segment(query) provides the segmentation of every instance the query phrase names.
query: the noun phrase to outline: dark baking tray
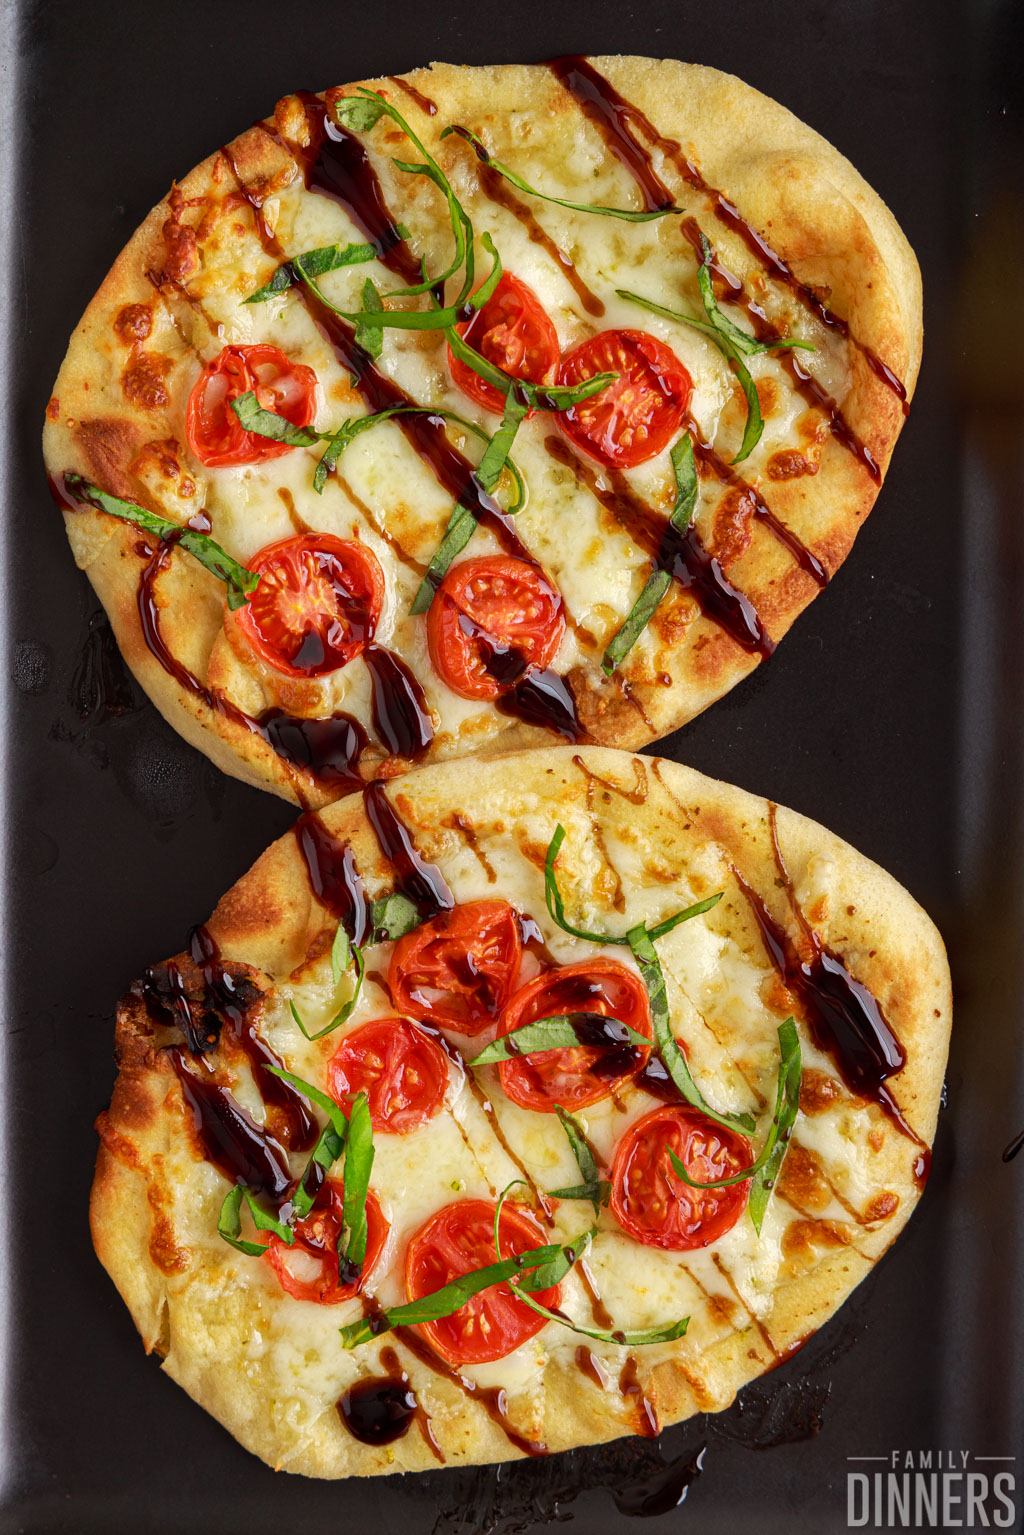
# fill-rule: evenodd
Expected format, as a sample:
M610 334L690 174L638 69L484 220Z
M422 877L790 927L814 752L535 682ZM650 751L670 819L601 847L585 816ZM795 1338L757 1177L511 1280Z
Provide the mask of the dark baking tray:
M848 1458L929 1449L1008 1457L1024 1451L1023 1162L1005 1165L999 1153L1023 1124L1022 979L1024 696L1020 659L1024 525L1021 490L1024 197L1020 4L941 4L934 0L711 0L689 7L665 0L560 0L560 4L320 4L26 4L1 3L4 143L5 460L9 701L6 734L5 1086L0 1102L4 1170L2 1531L298 1535L338 1527L408 1535L513 1535L568 1518L595 1535L635 1529L611 1495L666 1460L684 1463L708 1447L686 1503L656 1527L774 1535L845 1530ZM657 1447L635 1440L544 1462L333 1486L272 1475L145 1359L127 1314L90 1250L85 1211L94 1153L93 1119L111 1090L111 1005L144 964L171 951L292 816L285 804L226 779L168 729L125 674L46 492L37 445L42 412L69 333L116 252L170 182L291 89L405 69L437 57L476 62L542 58L574 49L677 55L731 70L785 103L843 150L892 206L922 259L928 336L919 393L881 499L846 566L765 668L662 748L671 755L813 815L891 870L931 912L950 942L959 999L947 1095L928 1195L892 1253L799 1357L745 1391L730 1412L668 1430Z

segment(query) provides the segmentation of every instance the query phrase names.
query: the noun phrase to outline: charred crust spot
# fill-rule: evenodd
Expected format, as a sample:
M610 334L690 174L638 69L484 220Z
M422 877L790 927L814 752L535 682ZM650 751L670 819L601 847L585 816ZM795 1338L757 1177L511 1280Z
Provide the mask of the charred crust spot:
M834 1221L796 1220L788 1227L783 1237L782 1250L787 1257L810 1257L815 1247L844 1247L849 1245L851 1238L847 1230Z
M150 353L140 351L131 358L121 375L122 392L129 403L146 410L157 410L167 405L169 396L162 378L169 365L168 360Z
M114 332L127 347L145 341L152 331L152 310L147 304L133 303L124 306L120 309L113 323Z
M780 400L780 389L778 383L772 378L768 377L760 380L755 384L761 413L765 420L773 414Z
M209 968L209 975L186 954L150 967L132 990L153 1027L179 1029L192 1054L207 1053L216 1048L225 1016L245 1019L262 1005L264 992L253 978L253 972L245 965L225 962Z
M780 1174L778 1186L781 1193L792 1203L802 1208L823 1209L828 1205L830 1198L830 1188L817 1160L811 1151L799 1144L791 1144Z
M899 1196L892 1191L882 1191L870 1201L864 1213L864 1220L869 1223L881 1222L891 1218L898 1208L900 1203Z
M725 569L745 555L751 541L754 510L754 501L750 492L744 487L733 487L721 498L714 512L711 546L711 551Z
M87 459L93 478L112 493L133 499L133 485L124 468L135 454L136 436L132 428L123 418L113 419L98 418L80 422L77 432L78 441Z
M46 416L49 421L54 422L58 421L60 417L60 404L58 396L51 396L46 407Z
M95 1128L102 1145L111 1156L123 1165L137 1171L144 1171L144 1165L135 1144L126 1136L114 1127L109 1111L104 1110L95 1121Z
M807 459L804 454L794 449L784 449L773 454L767 463L767 474L769 479L779 482L795 479L803 476L817 474L818 465Z
M187 204L181 189L175 185L168 198L169 215L162 228L165 250L163 278L172 282L183 282L198 271L199 265L198 241L195 230L181 219Z
M803 1072L800 1087L800 1109L806 1116L813 1116L828 1111L844 1096L843 1089L837 1081L822 1071L812 1067L806 1067Z
M734 1326L738 1307L732 1296L716 1293L708 1296L707 1301L707 1308L709 1315L713 1321L724 1326Z
M300 984L306 979L324 957L330 953L334 940L334 934L329 928L324 928L314 937L301 961L289 974L290 981Z
M141 448L129 467L134 474L141 479L156 475L172 483L177 482L177 495L186 499L194 496L196 488L193 478L182 470L180 459L181 444L173 437L158 441L149 442Z

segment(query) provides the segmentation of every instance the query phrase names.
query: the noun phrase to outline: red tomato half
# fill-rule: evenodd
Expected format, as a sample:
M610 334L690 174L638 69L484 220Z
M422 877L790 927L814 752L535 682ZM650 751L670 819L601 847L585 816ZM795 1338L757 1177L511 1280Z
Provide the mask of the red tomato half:
M542 1018L565 1013L591 1013L615 1018L651 1039L652 1026L646 989L638 974L613 961L598 958L542 973L514 994L499 1023L499 1036ZM606 1097L643 1067L649 1051L638 1060L629 1047L622 1048L581 1045L571 1048L546 1051L499 1063L501 1085L508 1098L525 1108L552 1114L558 1104L572 1111L592 1104Z
M186 430L189 447L205 466L256 464L293 451L292 447L244 430L229 402L253 390L261 406L301 427L311 424L315 413L316 374L310 368L292 362L280 349L267 345L237 345L225 347L218 357L203 370L189 397L186 415Z
M695 1190L678 1177L668 1156L671 1149L694 1180L704 1182L734 1175L752 1164L752 1150L745 1137L720 1126L699 1111L687 1106L660 1107L636 1122L619 1143L613 1163L611 1209L622 1228L641 1244L677 1251L705 1247L733 1228L747 1203L750 1181L717 1189Z
M290 677L316 677L342 667L360 653L373 636L383 601L385 586L383 573L375 555L360 542L343 542L330 534L294 536L262 549L247 567L262 578L248 603L237 611L237 622L257 655L278 671Z
M441 1047L422 1030L406 1019L396 1017L368 1022L349 1033L327 1066L328 1084L331 1096L341 1105L361 1090L367 1094L374 1132L405 1134L417 1129L440 1111L448 1081L447 1057Z
M561 594L538 568L510 555L466 560L450 569L442 582L427 614L427 635L431 660L440 677L453 691L468 699L493 699L517 681L527 669L547 666L556 654L564 634L565 621Z
M283 1288L296 1298L324 1304L336 1304L357 1294L379 1260L389 1232L389 1225L373 1192L368 1192L366 1202L367 1226L367 1249L362 1274L344 1283L339 1276L338 1242L343 1230L343 1185L334 1179L324 1182L311 1214L295 1224L296 1241L290 1248L275 1234L271 1234L266 1254Z
M536 383L546 382L558 362L560 349L555 328L532 289L510 273L504 273L491 297L469 322L456 326L458 334L486 359L513 377ZM490 411L502 414L505 402L503 394L453 355L449 346L448 361L453 380L470 398Z
M664 450L678 433L693 390L690 375L667 346L647 333L631 330L604 331L580 344L563 358L558 375L559 386L577 386L600 372L616 372L621 377L596 394L555 417L560 427L574 444L600 462L611 467L630 468L645 462Z
M519 921L513 908L503 901L481 901L455 907L403 936L394 947L389 972L389 985L394 1003L403 1013L475 1037L492 1023L508 1001L518 973L522 950Z
M454 1202L432 1216L411 1239L406 1258L406 1290L410 1302L433 1292L462 1275L498 1261L494 1243L494 1203L471 1199ZM546 1321L514 1296L506 1283L482 1291L450 1316L420 1326L420 1330L443 1358L455 1366L488 1362L502 1358L541 1330ZM545 1245L547 1240L538 1224L529 1214L505 1204L499 1226L502 1259ZM536 1301L550 1309L558 1305L561 1289L557 1286L536 1293Z

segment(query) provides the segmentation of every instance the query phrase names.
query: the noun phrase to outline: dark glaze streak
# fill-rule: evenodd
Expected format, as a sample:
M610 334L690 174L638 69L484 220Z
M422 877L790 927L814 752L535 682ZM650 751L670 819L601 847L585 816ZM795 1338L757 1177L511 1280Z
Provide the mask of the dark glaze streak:
M718 219L738 236L773 279L787 287L820 322L857 348L873 372L900 401L905 416L909 409L904 385L874 351L851 334L848 322L834 314L813 289L799 280L788 265L722 193L707 182L676 140L664 138L640 109L627 101L580 55L553 60L549 66L602 134L611 152L630 170L651 207L671 205L672 199L653 169L649 155L632 132L633 126L670 161L688 185L708 198ZM652 191L666 200L652 203Z
M634 778L634 787L628 790L613 780L604 778L590 768L582 756L576 755L572 760L575 767L583 774L587 781L587 795L588 809L592 804L592 799L597 785L634 805L640 805L646 802L649 791L645 766L641 758L633 758L632 763Z
M831 433L867 471L876 484L881 484L882 476L880 468L867 446L858 438L846 421L838 404L811 375L807 373L792 350L784 350L776 354L776 359L788 373L797 391L814 408L826 417ZM712 276L717 281L719 297L744 309L751 322L755 337L762 342L783 339L784 333L769 321L761 306L749 296L741 280L720 263L713 249L710 262ZM681 225L681 231L692 247L699 264L704 258L697 220L686 218Z
M403 660L393 652L376 644L370 644L363 650L363 659L371 678L373 721L379 740L391 754L414 761L424 754L434 738L433 722L422 688Z
M429 98L403 78L392 75L388 77L391 82L402 91L428 116L433 117L437 114L437 105Z
M469 139L464 129L456 125L454 131L469 143L477 158L479 180L483 191L488 198L511 213L526 230L531 242L539 246L553 260L573 289L585 311L596 318L605 314L605 304L586 285L569 256L559 248L538 221L529 206L516 197L501 175L490 165L487 151Z
M364 803L368 819L384 856L395 869L397 886L419 908L422 919L426 920L455 906L454 898L439 869L425 861L416 849L407 828L388 799L383 781L376 780L364 789Z
M637 1361L631 1354L626 1360L621 1371L618 1384L619 1391L630 1410L634 1423L634 1431L639 1435L646 1438L656 1438L661 1431L661 1427L655 1405L646 1395L639 1378Z
M612 1489L612 1496L619 1512L631 1517L652 1517L669 1513L685 1501L690 1487L702 1472L707 1446L703 1445L696 1455L684 1454L639 1481Z
M292 716L280 709L272 708L263 713L255 722L259 732L281 758L304 773L311 774L326 787L339 794L361 788L363 781L357 770L357 764L367 743L366 733L357 720L342 711L324 719L309 719Z
M1023 1131L1009 1143L1002 1153L1002 1161L1007 1164L1016 1157L1024 1147L1024 1131Z
M590 1269L585 1259L580 1259L577 1265L577 1274L587 1295L596 1327L609 1332L614 1328L614 1319L606 1307L600 1294L597 1289ZM577 1350L577 1364L579 1364L579 1350Z
M206 928L200 925L194 928L189 937L189 952L194 964L200 968L208 995L217 1011L228 1025L231 1035L248 1060L255 1084L264 1102L274 1106L278 1115L278 1130L284 1143L290 1149L302 1151L311 1149L318 1137L320 1127L307 1102L291 1085L268 1071L267 1066L282 1067L282 1060L257 1032L258 1011L251 1006L251 982L244 976L241 983L221 961L216 943Z
M305 813L297 819L293 829L304 863L312 892L316 898L344 927L351 941L360 947L369 939L371 921L369 901L351 848L334 837L315 814Z
M586 116L597 127L609 150L631 174L643 196L646 211L654 211L674 207L674 199L655 171L649 154L636 140L629 127L630 120L642 117L635 108L619 96L582 56L570 55L550 61L550 68L568 91L575 96Z
M311 139L310 145L303 153L306 184L309 190L339 204L374 247L381 262L412 286L421 280L420 265L401 235L385 204L380 184L365 148L357 137L331 120L322 99L310 93L300 91Z
M607 1389L609 1382L609 1377L601 1359L585 1346L578 1346L575 1352L575 1361L577 1368L599 1388L603 1390Z
M692 522L683 533L639 498L621 473L607 468L600 476L575 456L558 436L551 435L544 441L548 452L557 461L571 468L576 476L661 569L667 570L682 590L692 591L705 615L720 626L742 649L768 659L775 646L749 598L730 582L718 560L704 546Z
M186 1051L173 1046L168 1053L179 1080L186 1105L192 1112L195 1129L207 1160L213 1162L232 1185L241 1184L255 1193L266 1192L277 1200L281 1200L292 1185L284 1149L267 1131L261 1128L224 1088L195 1074L187 1064Z
M529 1457L543 1457L548 1453L545 1445L520 1434L509 1421L506 1392L500 1387L484 1388L462 1375L438 1355L418 1332L408 1327L397 1327L393 1334L409 1352L423 1365L437 1375L453 1383L468 1397L480 1404L514 1447ZM370 1297L364 1297L369 1316L379 1315L379 1309Z
M343 1394L336 1404L340 1419L348 1431L361 1442L375 1446L390 1444L406 1434L411 1423L415 1421L436 1460L443 1465L446 1459L434 1436L430 1418L420 1403L394 1349L386 1348L381 1350L380 1362L386 1376L361 1380Z
M766 949L781 979L802 1001L815 1045L829 1054L848 1089L858 1096L878 1103L910 1138L920 1140L906 1124L884 1083L903 1068L906 1057L876 998L863 983L855 979L837 954L832 951L802 914L781 854L776 833L775 806L769 806L769 821L776 865L792 911L800 927L810 957L804 960L782 925L771 916L764 901L737 872L735 876L758 925Z

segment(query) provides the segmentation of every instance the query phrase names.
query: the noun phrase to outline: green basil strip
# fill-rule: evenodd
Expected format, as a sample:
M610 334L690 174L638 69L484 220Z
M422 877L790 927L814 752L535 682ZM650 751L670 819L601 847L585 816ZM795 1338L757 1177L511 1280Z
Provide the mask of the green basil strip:
M607 1205L611 1190L610 1182L599 1179L598 1168L589 1144L580 1124L568 1111L556 1105L556 1112L563 1127L584 1182L575 1186L550 1191L552 1197L563 1199L575 1199L588 1200L593 1204L596 1218L601 1207Z
M339 1329L344 1348L351 1348L370 1341L395 1327L422 1324L448 1316L459 1310L473 1296L494 1285L506 1282L515 1276L538 1268L554 1259L560 1251L558 1244L550 1244L468 1273L420 1299L392 1309L375 1318L363 1318Z
M153 513L136 504L111 495L77 474L69 472L64 475L64 484L69 494L108 514L131 523L162 540L172 540L200 563L204 568L227 586L229 608L235 610L245 605L256 588L260 578L231 557L209 536Z
M467 1063L471 1066L482 1066L515 1059L538 1052L577 1047L580 1043L573 1025L573 1020L588 1021L593 1019L622 1031L622 1037L610 1040L606 1048L620 1048L630 1045L640 1045L649 1051L652 1043L650 1039L619 1020L599 1014L577 1012L546 1017L523 1025L496 1039L478 1055Z
M665 936L683 922L704 914L715 907L722 898L724 892L718 892L713 895L695 903L662 922L647 930L649 938L655 941Z
M351 952L352 946L346 929L343 923L339 921L331 950L331 964L333 980L336 986L340 983L342 977L347 971L351 962Z
M329 1034L346 1022L351 1015L358 1001L364 976L365 960L364 953L358 946L352 945L351 952L356 974L353 992L328 1024L320 1030L313 1033L309 1032L294 1002L290 1000L289 1007L293 1018L305 1038L312 1042Z
M642 923L629 931L627 939L647 989L658 1048L670 1076L686 1101L724 1127L749 1133L755 1129L755 1121L748 1115L729 1116L718 1113L709 1106L697 1087L690 1073L683 1053L671 1030L666 984L652 937Z
M260 1244L241 1239L241 1229L240 1208L245 1191L241 1185L237 1185L228 1192L222 1205L217 1224L218 1234L228 1243L242 1253L253 1256L261 1256L265 1250L265 1244Z
M490 492L497 483L505 466L520 424L526 415L528 408L510 393L506 398L501 425L490 441L475 472L476 479L486 492Z
M541 385L515 378L496 366L469 345L453 326L448 326L445 331L447 340L454 356L464 363L506 397L512 393L530 408L558 413L566 410L598 393L621 376L616 373L599 373L575 387Z
M350 1106L344 1168L343 1222L347 1237L345 1258L361 1271L366 1256L367 1240L366 1200L374 1157L374 1150L371 1117L366 1092L359 1091Z
M420 615L428 611L444 576L455 558L470 541L477 526L476 518L471 510L457 503L451 513L440 544L432 557L409 610L411 615Z
M629 941L627 936L618 937L586 931L573 926L566 920L563 899L559 890L555 870L555 863L566 834L564 826L559 823L556 827L548 847L545 863L545 892L547 908L552 919L558 926L571 935L595 943L625 945Z
M293 1193L291 1203L295 1218L302 1219L309 1213L315 1201L315 1194L309 1189L309 1175L314 1165L319 1166L325 1175L342 1154L345 1144L345 1139L338 1134L329 1122L323 1127L306 1167L303 1172Z
M374 359L380 358L383 348L383 332L379 329L375 329L371 322L374 316L383 315L384 309L383 302L372 280L368 277L363 285L362 294L363 311L348 317L355 321L354 343ZM318 295L320 290L316 288Z
M325 435L312 428L297 426L284 417L261 407L255 391L248 391L228 402L243 428L260 436L295 447L307 447L315 445Z
M259 1206L248 1189L236 1185L225 1198L218 1219L217 1230L219 1235L232 1246L247 1255L262 1256L265 1250L265 1245L241 1239L241 1227L240 1212L243 1198L247 1204L256 1230L270 1230L289 1246L294 1244L295 1234L291 1229Z
M781 1058L778 1073L777 1097L771 1124L761 1153L750 1166L736 1174L724 1178L701 1182L690 1178L684 1165L670 1148L669 1155L677 1175L689 1188L704 1189L726 1187L752 1180L766 1170L777 1149L781 1154L776 1165L776 1173L785 1154L786 1144L778 1145L783 1135L787 1138L798 1108L801 1073L800 1047L794 1021L791 1017L778 1030ZM763 1195L763 1202L754 1224L759 1233L763 1213L775 1181L774 1176Z
M317 278L337 269L378 259L376 247L368 242L343 246L336 244L307 251L278 266L269 283L252 294L244 303L253 304L280 295L291 287L296 277ZM399 225L397 232L403 239L408 237L408 231Z
M371 922L375 941L386 941L398 939L419 926L422 920L417 906L406 896L398 891L373 902L371 909Z
M579 203L564 199L542 192L531 186L504 164L491 156L475 133L459 125L448 125L439 136L443 139L454 133L471 144L481 162L489 165L492 169L518 189L530 195L572 210L617 218L624 221L640 223L685 211L672 206L661 209L636 211L586 203Z
M563 1313L551 1310L534 1299L531 1293L545 1290L560 1282L570 1268L583 1254L597 1232L592 1229L583 1233L561 1249L561 1258L532 1273L528 1278L510 1281L509 1287L523 1303L540 1315L572 1331L595 1340L629 1346L672 1341L686 1334L689 1318L685 1318L663 1328L634 1332L587 1328L574 1322ZM497 1203L494 1221L495 1247L500 1256L499 1233L500 1212L510 1189L523 1180L514 1180L502 1193Z
M622 626L612 638L602 659L602 668L608 676L624 658L649 622L671 583L670 573L657 567L651 574ZM686 431L673 447L670 454L676 485L676 497L669 521L682 533L689 526L697 503L699 486L690 434Z
M375 93L366 91L365 95L346 96L336 100L333 107L335 118L340 125L353 132L366 132L373 128L379 119L388 109L388 104Z
M340 1139L344 1142L348 1134L348 1119L338 1103L317 1087L283 1068L267 1065L263 1069L289 1083L311 1101L315 1103L327 1114L329 1123Z
M781 1108L777 1102L772 1128L776 1128L776 1138L773 1150L754 1179L748 1204L748 1212L756 1231L760 1234L763 1218L772 1193L777 1184L781 1168L788 1149L793 1126L798 1112L802 1069L800 1045L794 1021L791 1017L778 1029L781 1057L779 1072L780 1089L784 1091Z

